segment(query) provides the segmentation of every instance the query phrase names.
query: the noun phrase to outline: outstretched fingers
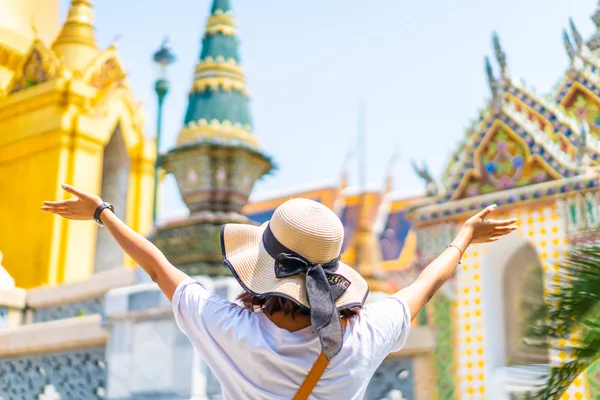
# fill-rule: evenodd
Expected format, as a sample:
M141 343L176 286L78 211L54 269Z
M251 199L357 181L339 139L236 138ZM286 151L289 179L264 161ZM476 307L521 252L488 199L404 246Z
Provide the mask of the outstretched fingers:
M86 196L84 195L86 194L77 188L69 185L64 184L60 186L65 190L65 191L74 195L79 198Z
M72 206L79 201L78 198L73 198L69 199L60 201L44 201L43 204L42 210L46 211L62 209L67 209Z
M492 205L487 207L483 210L481 211L477 214L477 217L481 217L479 218L483 219L485 218L494 211L497 207L496 205Z
M52 208L52 209L59 208L63 208L68 206L68 204L69 200L66 200L62 201L54 201L56 202L44 201L43 203L45 207L42 208L45 208L49 209Z
M74 218L74 214L67 210L57 210L53 209L48 211L52 212L52 213L68 219L72 219Z
M48 206L42 206L41 209L43 211L52 211L65 210L69 209L66 207Z
M505 233L509 233L516 230L517 228L517 226L513 224L514 225L502 226L498 226L494 227L494 233L505 232Z
M515 228L510 228L512 229L508 229L494 230L494 231L490 236L490 237L495 238L500 238L509 234L515 231L517 229Z
M496 226L507 226L515 224L517 221L517 219L516 218L513 218L509 219L501 219L503 220L489 219L487 220L489 224Z

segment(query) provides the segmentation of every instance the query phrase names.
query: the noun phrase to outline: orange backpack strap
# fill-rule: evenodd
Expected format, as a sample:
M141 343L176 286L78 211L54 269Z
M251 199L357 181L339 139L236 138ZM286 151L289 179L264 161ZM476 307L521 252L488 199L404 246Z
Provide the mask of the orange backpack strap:
M322 351L308 374L303 383L294 397L293 400L305 400L309 397L330 362ZM342 325L344 332L348 321L344 318L342 318Z

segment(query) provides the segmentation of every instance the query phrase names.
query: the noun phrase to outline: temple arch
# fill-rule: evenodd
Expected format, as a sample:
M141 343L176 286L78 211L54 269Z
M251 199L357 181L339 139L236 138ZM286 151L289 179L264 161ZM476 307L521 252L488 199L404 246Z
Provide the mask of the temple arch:
M102 164L102 172L100 196L113 204L116 212L120 219L126 221L126 213L128 206L127 202L131 164L126 145L121 132L120 124L116 124L110 139L104 149ZM94 268L94 272L98 272L122 267L124 263L122 251L106 229L99 229L98 232Z
M527 321L533 310L544 302L544 287L542 267L536 248L525 238L518 235L511 235L496 243L488 245L487 253L482 260L482 280L484 328L486 381L489 388L488 393L498 393L491 400L505 398L504 383L508 367L548 363L548 349L535 349L523 342Z

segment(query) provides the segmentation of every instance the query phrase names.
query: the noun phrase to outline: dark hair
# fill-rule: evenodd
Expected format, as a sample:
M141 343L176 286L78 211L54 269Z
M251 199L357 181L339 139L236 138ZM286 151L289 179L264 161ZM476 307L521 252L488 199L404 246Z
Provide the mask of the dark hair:
M241 302L245 308L251 311L261 311L266 314L271 314L282 311L286 315L291 315L293 319L298 315L310 316L310 311L300 306L293 301L284 297L275 295L267 296L255 296L245 291L237 297L237 300ZM350 318L359 315L360 311L359 307L350 308L339 311L341 317Z

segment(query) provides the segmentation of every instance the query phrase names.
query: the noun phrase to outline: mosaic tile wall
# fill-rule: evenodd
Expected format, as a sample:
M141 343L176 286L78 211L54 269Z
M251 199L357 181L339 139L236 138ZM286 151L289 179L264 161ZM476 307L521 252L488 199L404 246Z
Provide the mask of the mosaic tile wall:
M450 400L455 399L455 384L454 373L455 367L454 358L455 354L453 346L453 342L452 321L454 317L455 306L451 300L447 298L441 293L437 293L430 303L432 324L436 339L436 347L434 350L434 359L436 395L436 399L441 400Z
M467 252L457 273L456 282L456 318L454 326L456 331L457 371L457 397L466 400L482 400L486 398L485 371L485 349L482 301L485 295L482 289L482 263L486 253L486 246L473 246ZM543 207L515 210L509 214L499 215L498 218L511 217L518 218L519 229L518 234L529 240L538 253L544 273L545 287L556 280L557 268L554 261L563 257L567 248L567 232L568 226L562 218L557 204ZM584 379L578 379L562 399L587 399L587 385ZM558 362L566 357L565 353L551 354L552 362Z

